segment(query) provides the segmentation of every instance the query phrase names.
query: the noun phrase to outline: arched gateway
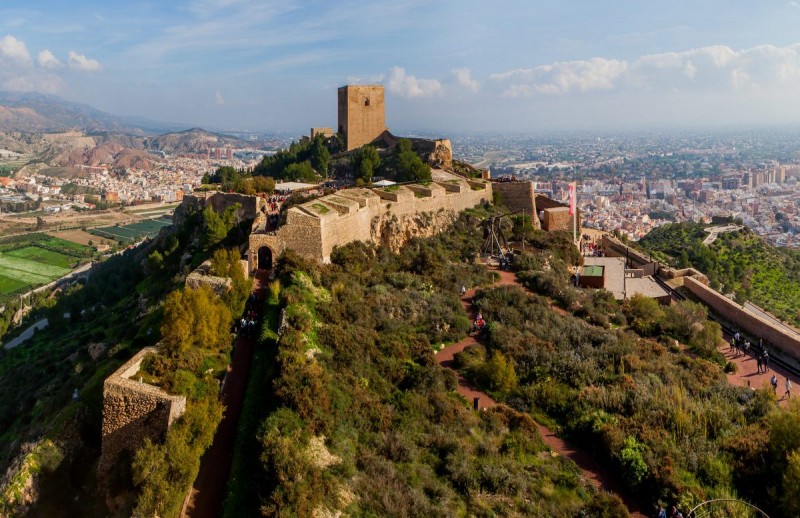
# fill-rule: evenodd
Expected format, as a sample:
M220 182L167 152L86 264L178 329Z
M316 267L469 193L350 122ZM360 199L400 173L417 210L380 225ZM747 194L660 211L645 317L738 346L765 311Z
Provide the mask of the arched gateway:
M273 255L272 251L269 246L261 246L257 252L257 262L255 268L264 270L271 269L273 265Z

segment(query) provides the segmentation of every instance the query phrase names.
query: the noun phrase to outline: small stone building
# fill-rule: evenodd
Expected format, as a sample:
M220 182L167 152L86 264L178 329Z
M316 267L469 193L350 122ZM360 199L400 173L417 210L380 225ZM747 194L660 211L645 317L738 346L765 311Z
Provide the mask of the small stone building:
M98 469L101 478L109 471L123 451L135 452L143 443L146 437L161 442L174 421L184 413L186 408L186 398L182 396L172 395L157 387L133 379L140 369L142 362L146 356L157 353L155 348L148 346L135 355L104 381L103 394L102 449Z

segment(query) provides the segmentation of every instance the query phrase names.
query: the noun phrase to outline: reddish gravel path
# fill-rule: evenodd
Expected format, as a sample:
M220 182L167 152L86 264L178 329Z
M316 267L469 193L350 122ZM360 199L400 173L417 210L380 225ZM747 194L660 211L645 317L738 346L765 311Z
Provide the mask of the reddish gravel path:
M184 503L180 516L191 518L214 518L220 516L225 495L226 487L231 467L238 420L240 415L248 378L253 349L253 339L243 332L237 340L234 354L225 379L225 383L221 392L221 397L225 407L225 414L216 431L213 442L202 458L199 473ZM257 299L255 308L258 312L268 280L266 271L258 270L254 280L253 292Z
M537 428L544 441L552 450L573 460L581 470L584 477L587 481L599 489L619 495L627 507L632 517L637 518L647 518L644 514L640 512L638 504L632 498L622 487L616 478L592 456L557 437L555 433L543 425L537 423ZM454 368L454 356L459 352L470 346L478 343L475 336L471 335L458 342L443 349L434 356L441 366L454 369L458 382L457 391L470 402L478 401L478 408L482 409L494 406L498 403L489 396L476 388ZM514 273L490 268L499 274L501 278L493 286L512 285L520 285ZM469 315L471 320L475 318L475 310L471 303L476 290L470 288L461 301L464 308ZM551 304L552 309L562 315L568 313L561 308Z

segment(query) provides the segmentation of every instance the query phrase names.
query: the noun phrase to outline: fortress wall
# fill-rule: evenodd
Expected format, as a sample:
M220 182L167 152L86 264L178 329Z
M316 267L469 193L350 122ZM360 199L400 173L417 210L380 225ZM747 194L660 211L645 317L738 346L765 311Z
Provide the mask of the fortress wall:
M356 212L325 222L322 232L321 249L322 263L330 263L330 255L334 247L341 246L354 241L371 241L371 222L374 212L374 208L362 208Z
M717 313L727 320L749 333L777 347L786 353L800 360L800 339L790 334L726 297L690 276L684 278L684 286Z
M627 257L633 266L644 269L645 275L656 275L658 272L658 263L640 251L626 245L617 239L607 235L603 235L601 243L608 256L613 257Z
M394 189L347 189L288 209L286 223L274 233L252 233L249 240L248 265L251 270L257 268L259 247L269 246L274 260L286 249L291 249L305 257L325 263L329 262L333 248L358 240L386 244L396 251L409 239L416 236L427 237L442 231L457 218L459 213L467 209L492 200L492 185L488 183L459 181L451 184L432 183L428 185L401 186Z
M329 218L313 216L302 211L303 209L292 207L287 214L287 223L276 231L278 241L284 249L290 249L305 257L311 258L322 262L324 258L322 250L323 235L322 226L330 217L334 217L335 212L328 214ZM277 259L276 253L281 253L273 249L273 260Z
M146 438L162 441L172 423L185 412L186 400L184 396L171 395L157 387L130 379L138 372L142 362L147 355L156 353L156 348L146 347L139 352L104 381L103 395L102 449L98 472L102 474L107 473L116 461L122 451L134 451L139 448Z
M243 213L243 219L248 220L256 219L265 200L258 197L233 193L225 193L214 191L202 192L184 195L182 202L175 211L173 217L173 222L178 225L186 216L191 211L202 211L205 207L210 205L216 212L221 213L228 207L236 203L241 205Z
M538 217L536 198L532 182L528 181L522 181L518 182L492 182L492 190L499 193L506 207L511 211L524 211L527 215L531 216L533 227L539 229L541 226Z

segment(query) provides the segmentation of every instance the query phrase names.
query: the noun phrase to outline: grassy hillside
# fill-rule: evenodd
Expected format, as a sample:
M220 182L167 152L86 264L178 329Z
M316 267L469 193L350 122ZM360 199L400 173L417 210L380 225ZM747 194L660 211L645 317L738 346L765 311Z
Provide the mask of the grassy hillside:
M638 243L642 248L660 257L676 267L693 266L708 276L712 287L726 293L734 293L738 302L749 300L789 322L800 326L800 255L793 251L772 247L748 229L719 235L715 242L708 246L701 244L707 234L703 230L703 225L692 223L676 223L662 226L652 231Z

